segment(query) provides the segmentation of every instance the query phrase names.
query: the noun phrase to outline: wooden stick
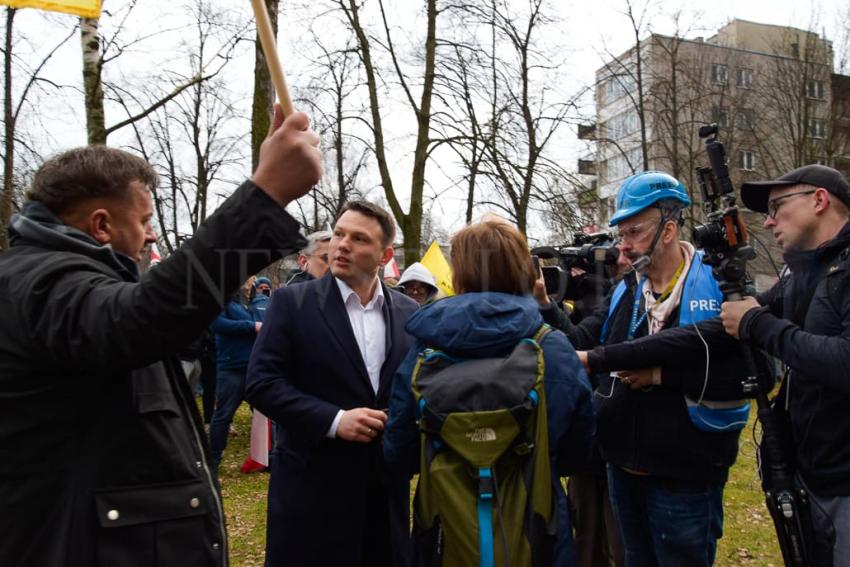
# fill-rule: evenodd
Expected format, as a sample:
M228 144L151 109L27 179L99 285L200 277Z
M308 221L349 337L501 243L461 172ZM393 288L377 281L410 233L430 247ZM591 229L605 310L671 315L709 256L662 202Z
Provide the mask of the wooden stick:
M275 37L264 0L251 0L257 26L257 30L267 65L284 117L291 115L294 111L288 90L285 78L278 55Z

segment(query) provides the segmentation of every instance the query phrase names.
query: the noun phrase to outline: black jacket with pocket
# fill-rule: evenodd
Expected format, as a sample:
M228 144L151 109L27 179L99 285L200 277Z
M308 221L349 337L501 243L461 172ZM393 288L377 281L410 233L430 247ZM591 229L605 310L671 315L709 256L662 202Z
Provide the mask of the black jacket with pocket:
M200 227L192 240L139 279L134 262L62 223L38 202L29 203L10 225L11 249L0 254L0 529L0 566L19 566L226 566L227 544L220 493L205 461L206 442L195 402L175 353L200 335L247 274L304 245L296 222L251 182L246 182Z
M746 313L740 324L741 339L781 360L790 368L786 386L789 399L789 413L797 468L811 490L821 496L850 496L850 357L850 222L834 238L816 250L784 256L791 272L757 299L763 307Z

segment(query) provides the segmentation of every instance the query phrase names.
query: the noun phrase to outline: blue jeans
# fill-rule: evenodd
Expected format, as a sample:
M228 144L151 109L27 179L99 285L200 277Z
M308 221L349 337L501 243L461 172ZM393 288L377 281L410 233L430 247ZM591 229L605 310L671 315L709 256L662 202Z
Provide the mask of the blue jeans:
M696 481L687 481L631 474L609 463L608 472L610 498L615 516L620 526L625 550L626 567L649 567L653 566L674 567L689 567L712 566L716 552L716 542L722 535L723 518L722 499L724 483L711 483Z
M210 460L212 466L217 469L219 465L228 440L229 430L234 416L244 397L244 392L246 369L225 370L219 369L217 373L216 390L216 402L215 409L210 422L209 437L210 451L211 455Z

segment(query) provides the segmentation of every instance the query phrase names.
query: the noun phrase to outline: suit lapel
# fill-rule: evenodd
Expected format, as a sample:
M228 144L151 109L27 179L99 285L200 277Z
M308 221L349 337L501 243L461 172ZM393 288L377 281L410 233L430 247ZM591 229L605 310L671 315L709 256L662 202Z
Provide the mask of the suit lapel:
M319 310L332 334L338 342L340 348L350 360L352 366L365 382L370 392L373 391L366 367L357 344L341 294L334 278L330 272L317 285Z

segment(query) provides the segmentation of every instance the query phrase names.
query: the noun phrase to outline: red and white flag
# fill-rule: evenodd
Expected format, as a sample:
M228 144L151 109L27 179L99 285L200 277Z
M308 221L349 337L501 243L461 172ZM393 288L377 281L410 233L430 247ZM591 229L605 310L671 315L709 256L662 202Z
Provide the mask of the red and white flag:
M398 279L401 275L400 271L394 257L384 267L383 275L383 279L392 278Z
M153 267L161 261L161 257L155 242L151 243L150 256L150 266Z

